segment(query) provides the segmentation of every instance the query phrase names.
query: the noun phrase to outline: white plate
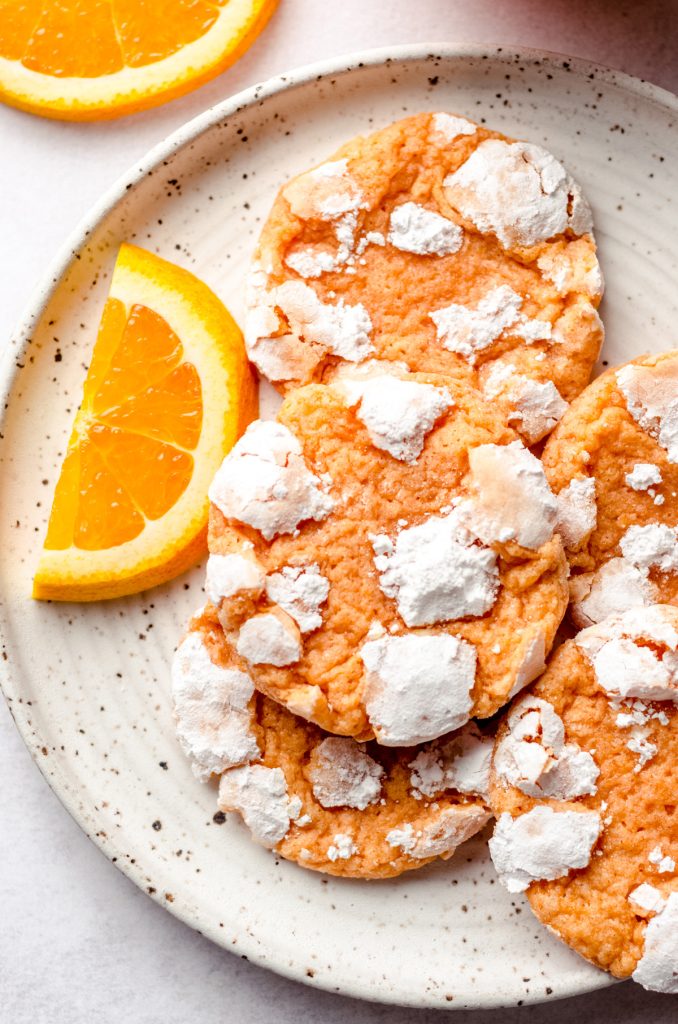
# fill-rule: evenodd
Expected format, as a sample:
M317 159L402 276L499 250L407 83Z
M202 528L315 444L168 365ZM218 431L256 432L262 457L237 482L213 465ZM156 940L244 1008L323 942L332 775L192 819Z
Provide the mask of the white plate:
M0 575L3 687L22 735L46 778L82 827L111 859L158 902L224 947L297 979L337 992L419 1006L478 1007L547 1000L608 985L609 978L563 947L534 920L523 898L512 898L495 882L482 840L470 842L450 864L433 866L393 881L360 883L308 873L253 845L237 821L214 825L215 792L195 782L174 738L167 669L172 650L188 615L201 601L201 571L138 597L90 606L59 606L31 602L30 585L50 503L118 244L131 239L194 271L222 296L236 316L242 315L242 272L275 189L287 176L327 156L346 138L423 109L450 109L553 149L579 178L592 202L608 289L604 312L609 333L604 358L615 363L643 351L672 347L678 314L674 196L678 196L678 101L667 93L629 78L556 56L502 49L486 54L475 48L409 48L351 58L295 72L241 94L194 120L159 147L101 200L61 254L4 357L1 382L7 399L0 449Z

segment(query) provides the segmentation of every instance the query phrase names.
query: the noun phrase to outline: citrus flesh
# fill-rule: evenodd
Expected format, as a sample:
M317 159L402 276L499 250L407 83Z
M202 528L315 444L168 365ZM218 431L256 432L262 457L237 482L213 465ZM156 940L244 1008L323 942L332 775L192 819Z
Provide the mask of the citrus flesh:
M0 0L0 99L19 108L48 117L77 120L101 119L134 112L166 101L199 86L228 67L252 44L274 11L278 0Z
M45 543L34 581L34 597L61 600L92 600L129 594L167 580L194 563L204 551L208 509L207 488L222 459L257 412L256 382L248 364L240 331L219 299L192 274L134 246L121 247L73 430L55 492Z

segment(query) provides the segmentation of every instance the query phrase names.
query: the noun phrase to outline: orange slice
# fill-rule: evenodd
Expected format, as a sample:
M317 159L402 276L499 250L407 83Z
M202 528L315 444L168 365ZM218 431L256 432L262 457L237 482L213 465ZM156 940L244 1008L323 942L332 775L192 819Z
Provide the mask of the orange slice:
M121 246L76 420L56 489L44 547L34 580L33 597L64 601L87 601L129 594L166 581L192 565L205 552L209 485L223 458L257 412L256 384L246 357L242 335L229 313L209 288L190 273L132 245Z
M275 8L278 0L0 0L0 99L13 106L48 117L73 120L97 120L135 112L177 97L214 77L239 58L258 36Z

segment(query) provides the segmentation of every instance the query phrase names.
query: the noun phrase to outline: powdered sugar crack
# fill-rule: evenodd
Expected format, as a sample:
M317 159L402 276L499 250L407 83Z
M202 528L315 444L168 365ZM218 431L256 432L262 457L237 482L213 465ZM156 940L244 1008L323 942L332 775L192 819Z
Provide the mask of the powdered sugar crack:
M222 775L219 788L219 806L222 811L236 810L241 814L254 839L267 848L274 848L288 832L292 815L285 776L281 768L270 768L260 764L253 764L231 769Z
M327 599L330 587L329 581L323 576L317 563L311 563L301 566L285 566L278 572L270 574L266 579L265 584L267 597L294 619L302 633L312 632L322 625L321 607Z
M403 636L389 636L366 642L359 652L365 667L363 697L368 718L380 743L387 746L408 746L434 739L464 724L470 715L477 656L473 644L446 634L411 634Z
M507 731L497 746L494 757L495 771L504 784L514 786L532 797L570 800L576 797L595 793L599 770L591 754L581 750L575 743L566 743L564 725L551 704L535 696L526 695L510 711L507 722Z
M480 796L489 800L489 782L493 743L492 738L484 736L474 723L469 723L450 738L432 742L420 751L409 765L411 770L410 783L414 795L431 798L447 790L455 790L461 793Z
M499 816L489 846L492 860L502 882L511 893L524 892L534 881L555 879L568 874L570 870L584 868L589 864L592 850L602 830L600 815L594 811L557 809L539 804L515 819L506 811Z
M514 542L529 549L538 549L552 537L557 515L557 502L547 482L541 462L525 448L519 440L506 445L484 444L468 452L472 496L458 506L459 515L466 526L486 544Z
M426 437L440 417L454 405L450 393L443 387L402 378L396 375L397 366L390 372L380 369L384 365L376 361L369 361L359 368L342 368L333 381L333 385L350 407L357 407L356 414L366 428L373 444L403 462L414 463L422 452Z
M475 308L453 303L432 312L430 316L435 324L437 335L444 348L464 356L473 365L484 350L488 348L506 332L520 337L528 343L550 339L552 331L551 322L527 318L521 311L524 298L507 285L501 285L487 292L477 303Z
M600 623L582 630L575 638L575 642L591 661L598 685L614 699L637 698L660 701L667 700L678 703L678 638L674 609L657 606L634 608L619 615L611 616Z
M463 231L456 223L417 203L410 201L397 206L391 214L389 222L388 242L399 250L419 255L435 255L442 256L457 252L463 243Z
M362 810L379 799L382 790L383 768L365 752L364 747L351 738L341 737L327 737L318 744L312 752L309 773L314 795L320 804L327 808L344 806Z
M222 667L213 662L202 637L198 632L191 632L182 642L175 653L172 664L172 692L178 739L191 764L194 775L202 781L207 781L210 777L259 755L258 743L252 731L249 704L254 692L253 682L246 673L236 669Z
M536 245L569 231L578 236L592 231L592 220L590 210L578 186L555 157L540 147L529 143L489 139L480 144L458 170L448 176L443 182L449 202L482 233L494 233L505 248Z
M465 527L456 509L447 515L430 517L414 527L401 530L394 542L386 535L371 536L375 557L375 566L380 574L380 587L386 595L395 599L400 614L407 626L419 626L471 616L483 615L494 605L499 589L499 575L496 555L492 549L478 542L476 537Z
M299 441L286 427L279 423L257 420L248 429L224 460L209 489L209 498L225 516L247 524L259 530L268 541L278 534L293 533L301 522L310 519L323 520L335 505L326 491L327 484L309 469L304 459Z

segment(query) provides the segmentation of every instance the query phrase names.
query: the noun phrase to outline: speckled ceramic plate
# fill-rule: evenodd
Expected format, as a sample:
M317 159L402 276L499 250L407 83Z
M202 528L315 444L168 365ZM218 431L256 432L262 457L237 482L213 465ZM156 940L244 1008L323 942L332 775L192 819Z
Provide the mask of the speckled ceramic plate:
M609 335L604 357L611 362L675 345L677 238L673 200L678 194L678 100L656 88L592 66L532 52L420 47L369 54L291 73L233 98L191 122L154 151L107 194L70 239L4 356L1 382L7 404L0 436L0 575L3 687L22 735L49 783L90 837L152 898L226 948L306 983L353 995L420 1006L465 1007L508 1005L560 997L604 986L610 980L561 945L534 920L523 898L511 897L495 882L482 839L470 842L450 864L433 866L392 881L359 883L308 873L253 845L238 821L214 824L215 790L195 782L173 736L168 672L170 655L188 614L201 602L201 569L153 592L110 603L78 607L31 602L30 584L56 479L118 244L131 239L196 272L222 296L237 317L241 312L244 267L276 188L289 175L323 158L349 136L423 109L448 109L480 119L509 134L544 144L567 162L592 200L608 289L604 309Z

